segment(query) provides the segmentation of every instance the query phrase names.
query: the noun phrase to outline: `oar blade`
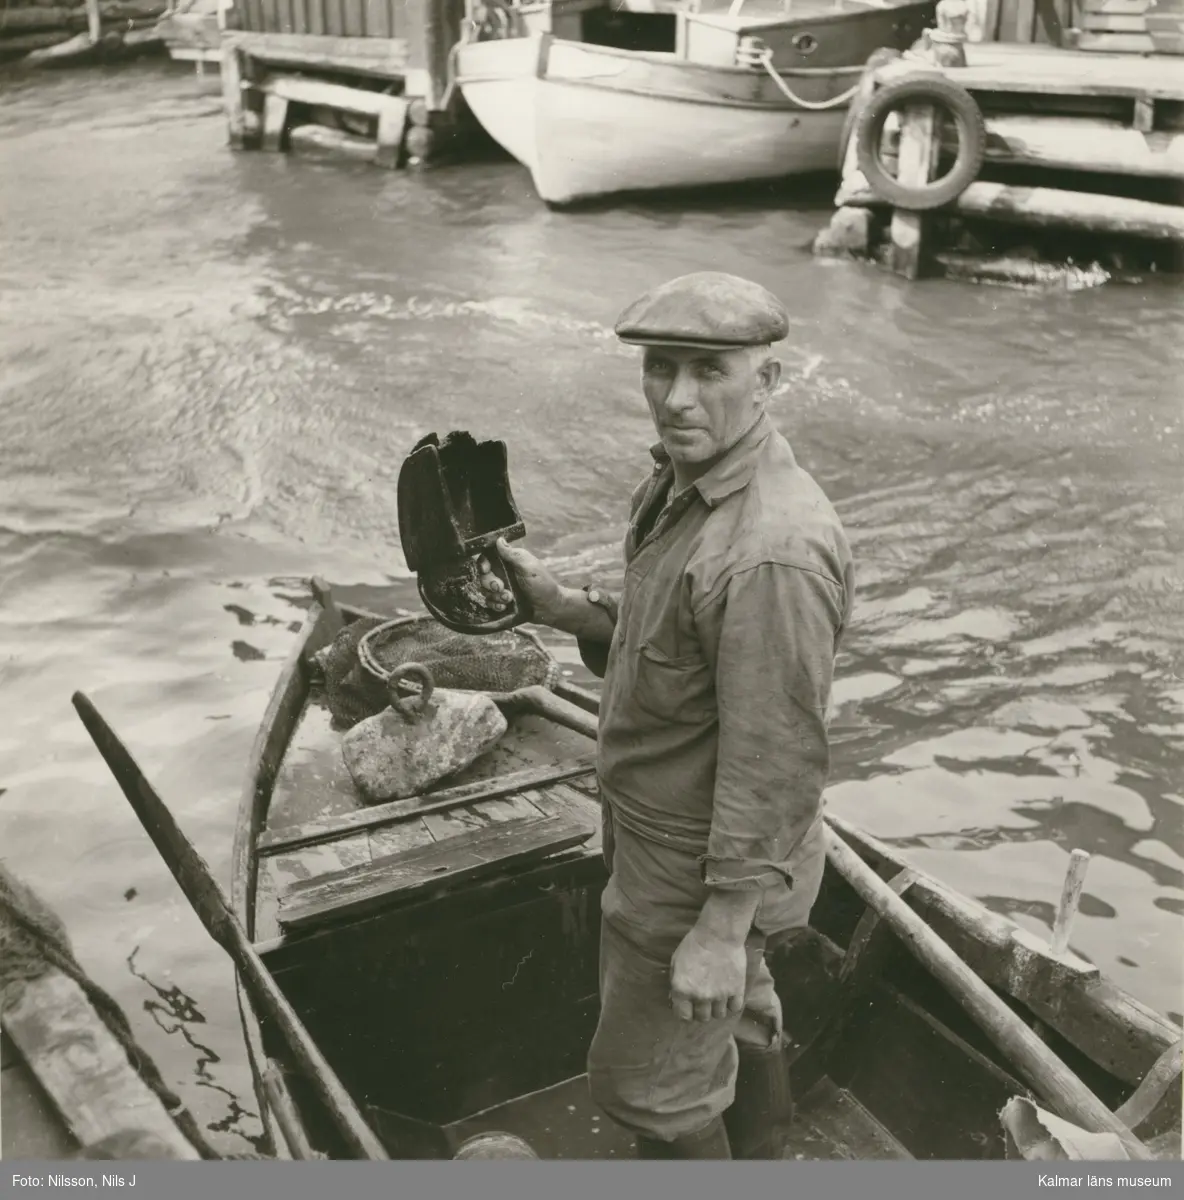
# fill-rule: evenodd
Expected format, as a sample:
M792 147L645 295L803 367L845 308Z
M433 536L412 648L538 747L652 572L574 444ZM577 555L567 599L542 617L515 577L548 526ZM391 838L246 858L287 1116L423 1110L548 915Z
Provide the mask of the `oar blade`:
M222 945L226 945L228 905L208 866L178 827L171 813L132 756L88 697L83 692L75 692L72 702L83 723L118 784L188 900L198 914L208 932Z

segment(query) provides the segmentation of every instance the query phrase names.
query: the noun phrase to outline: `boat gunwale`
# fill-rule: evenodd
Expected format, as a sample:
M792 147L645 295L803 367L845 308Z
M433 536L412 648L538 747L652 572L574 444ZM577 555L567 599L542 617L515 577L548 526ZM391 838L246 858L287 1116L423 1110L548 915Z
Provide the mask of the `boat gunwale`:
M311 687L305 659L314 634L326 613L315 598L271 691L252 744L240 797L232 845L231 908L253 944L255 931L259 856L256 846L258 835L265 826L274 790L275 775L264 781L268 749L275 748L277 764L283 761L300 720ZM236 996L252 1080L268 1147L283 1158L287 1143L267 1100L263 1076L266 1059L261 1021L240 974L236 970ZM293 713L280 745L275 747L275 725L284 708L298 694L299 704L292 703Z

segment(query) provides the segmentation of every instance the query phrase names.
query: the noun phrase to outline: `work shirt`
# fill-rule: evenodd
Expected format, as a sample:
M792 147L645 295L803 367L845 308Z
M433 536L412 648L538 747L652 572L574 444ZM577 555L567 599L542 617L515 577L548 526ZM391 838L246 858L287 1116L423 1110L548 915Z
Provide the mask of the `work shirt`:
M808 859L807 873L817 881L822 851L822 794L829 768L827 717L835 657L850 614L854 584L850 550L839 519L818 484L798 464L786 440L764 414L719 462L672 500L673 468L662 446L653 447L654 473L634 491L624 550L626 572L612 643L579 642L588 669L603 678L597 769L606 815L606 842L618 844L602 911L640 933L685 933L713 888L763 891L754 927L765 934L805 920L793 911L794 865Z

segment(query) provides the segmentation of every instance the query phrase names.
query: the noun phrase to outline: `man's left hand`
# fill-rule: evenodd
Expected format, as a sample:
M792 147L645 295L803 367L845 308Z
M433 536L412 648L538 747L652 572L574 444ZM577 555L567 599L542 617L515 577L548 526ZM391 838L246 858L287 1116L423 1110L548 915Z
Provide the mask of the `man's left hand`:
M683 1020L708 1021L742 1013L746 989L747 957L744 944L722 939L696 925L684 938L671 959L671 1001L676 1014Z

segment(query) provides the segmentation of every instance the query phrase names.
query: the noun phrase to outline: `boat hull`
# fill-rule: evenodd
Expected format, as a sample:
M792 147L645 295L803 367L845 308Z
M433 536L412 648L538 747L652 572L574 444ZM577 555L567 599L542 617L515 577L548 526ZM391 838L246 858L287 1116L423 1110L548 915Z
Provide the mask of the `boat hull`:
M598 908L606 870L597 842L465 883L431 874L417 895L281 932L276 902L304 880L401 855L406 868L415 846L454 847L478 826L512 821L538 803L542 812L587 810L589 825L599 828L593 767L573 762L588 755L588 742L535 718L520 718L510 742L470 779L435 792L398 814L364 807L350 789L338 740L315 693L307 658L334 636L337 618L316 603L280 676L252 752L236 836L232 902L266 966L394 1159L450 1157L464 1138L495 1128L525 1136L541 1158L618 1157L632 1153L627 1137L597 1125L581 1070L597 1016ZM829 1148L811 1132L800 1153L813 1157L1000 1158L1005 1154L997 1113L1024 1085L941 987L919 973L906 952L883 945L847 971L877 937L875 919L829 865L808 931L772 954L771 969L785 996L792 1074L808 1129L832 1127L843 1135ZM1024 1019L1044 1021L1058 1053L1115 1109L1178 1041L1179 1031L1070 954L1056 958L1034 935L911 867L873 839L832 816L829 823L884 878L908 879L908 903L985 981L1012 998ZM301 1067L242 992L243 1021L263 1119L273 1137L278 1131L263 1073L284 1090L310 1147L329 1157L352 1157ZM861 1113L862 1143L850 1142L851 1112ZM1179 1145L1177 1106L1167 1133L1146 1129ZM346 621L371 614L345 608Z
M608 75L581 77L577 57L594 57L573 43L553 43L546 74L534 71L546 47L540 38L526 38L464 46L458 54L458 72L466 102L487 133L530 171L541 199L557 205L616 193L709 186L788 177L833 169L846 106L810 112L770 94L762 79L730 68L708 68L623 53L617 59L597 51ZM848 74L810 82L816 95L821 86L840 93L852 80Z

